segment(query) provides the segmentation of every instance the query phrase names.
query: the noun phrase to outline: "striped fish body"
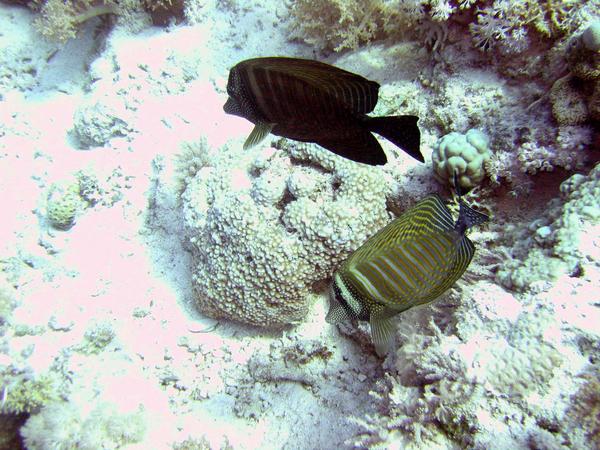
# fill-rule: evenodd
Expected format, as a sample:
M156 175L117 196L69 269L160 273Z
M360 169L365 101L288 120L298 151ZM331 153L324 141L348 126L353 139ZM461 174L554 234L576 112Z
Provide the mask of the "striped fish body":
M462 217L454 224L450 211L437 195L431 195L421 201L405 214L393 221L369 239L344 262L334 275L330 291L331 308L326 320L333 324L349 318L370 321L373 340L378 354L383 355L389 347L393 333L391 317L412 307L428 303L436 299L454 284L464 273L474 254L474 246L464 233L468 227L488 219L464 205L461 214L475 214L474 221L465 226Z
M231 69L228 84L228 93L232 98L240 94L252 105L252 109L260 119L277 124L282 127L299 122L306 122L314 125L333 118L351 120L355 120L355 115L370 113L374 108L378 99L379 84L333 66L316 61L292 58L271 57L246 60L239 63Z
M249 147L259 142L269 133L305 142L314 142L336 153L356 161L374 165L386 163L385 154L371 132L380 133L423 162L419 147L420 134L416 123L418 119L413 116L401 116L386 118L372 118L366 115L373 110L378 100L379 84L363 77L321 62L296 58L268 57L242 61L231 69L227 86L229 98L224 107L225 112L246 118L256 125L244 147Z

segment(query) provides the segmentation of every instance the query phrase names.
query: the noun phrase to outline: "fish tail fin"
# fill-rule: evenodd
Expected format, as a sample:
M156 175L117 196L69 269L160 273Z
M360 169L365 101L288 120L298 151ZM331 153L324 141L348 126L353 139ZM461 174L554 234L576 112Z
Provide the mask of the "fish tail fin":
M420 151L420 131L417 124L418 116L406 115L404 116L368 117L366 123L369 130L378 134L386 138L414 158L423 163L425 159Z
M474 226L479 225L489 220L489 216L486 215L475 210L470 207L462 200L463 192L458 180L458 171L455 170L453 179L454 181L454 188L459 200L459 216L455 225L455 230L461 235L465 233L470 228Z
M460 199L459 202L459 215L454 229L462 235L465 231L474 226L479 225L489 220L489 216L475 210L470 207Z

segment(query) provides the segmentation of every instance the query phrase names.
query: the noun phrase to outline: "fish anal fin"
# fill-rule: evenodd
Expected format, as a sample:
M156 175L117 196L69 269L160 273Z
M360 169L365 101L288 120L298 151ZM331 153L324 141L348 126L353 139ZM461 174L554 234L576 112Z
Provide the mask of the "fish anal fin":
M371 311L370 318L371 333L376 352L378 356L383 357L388 353L392 346L395 331L392 318L397 312L389 308L383 307L379 307Z
M317 139L316 143L328 150L336 154L354 161L370 165L382 165L387 162L387 158L381 146L375 137L367 130L360 129L354 130L346 136L338 136L329 139L325 138Z
M272 131L275 125L271 123L259 122L255 126L243 145L244 151L259 144L263 140L265 139L268 134Z

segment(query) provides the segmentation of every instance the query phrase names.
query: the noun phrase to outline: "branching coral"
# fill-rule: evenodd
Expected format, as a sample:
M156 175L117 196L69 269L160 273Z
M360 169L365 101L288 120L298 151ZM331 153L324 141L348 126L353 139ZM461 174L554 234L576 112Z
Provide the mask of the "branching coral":
M37 0L37 5L40 9L40 17L36 22L39 31L46 37L60 42L64 42L75 37L77 32L78 26L94 17L110 14L118 14L118 3L111 1L106 2L94 0L70 0L66 1L56 0L47 0L49 1Z
M525 448L525 442L548 443L534 448L560 448L557 444L570 434L570 424L558 423L562 408L568 405L555 400L575 386L566 382L573 373L569 362L576 366L587 360L586 355L573 356L558 337L549 332L557 329L560 319L555 317L551 308L527 306L509 295L499 300L503 290L496 286L493 293L484 294L488 281L464 288L452 311L440 312L427 325L418 311L398 327L402 336L402 345L398 348L395 359L388 358L387 376L377 383L371 394L377 413L352 418L351 422L359 425L361 432L348 443L363 448ZM592 400L591 405L583 404L579 411L594 411L597 407ZM446 325L443 332L436 324L437 320ZM509 297L518 308L506 303Z
M531 44L531 33L535 31L545 37L557 37L562 35L570 28L568 20L570 11L577 2L573 0L558 2L551 1L541 2L497 0L477 12L476 21L469 26L475 45L483 50L498 48L502 53L509 54L520 53L528 49Z
M372 40L383 35L383 29L390 19L389 15L385 14L377 0L370 0L366 2L354 0L350 1L342 0L301 0L292 3L291 14L295 20L294 29L296 36L301 37L308 43L324 49L339 51L345 48L356 48L361 44Z
M413 34L421 36L432 45L447 34L446 25L441 25L460 9L454 3L447 0L393 0L389 1L373 0L366 2L355 0L301 0L292 3L291 12L293 20L293 35L322 50L340 51L347 48L356 49L359 45L379 39L395 36L409 37ZM464 0L459 2L461 8L469 7L472 1Z
M30 373L18 370L12 366L9 366L0 371L0 386L1 392L0 413L7 414L13 414L30 413L36 411L45 404L58 398L58 377L52 374L44 374L39 376L35 376Z
M572 0L562 1L551 0L541 1L521 0L517 1L499 0L490 1L470 0L451 1L445 0L372 0L368 2L333 0L301 0L292 4L291 13L294 20L293 30L296 36L321 49L338 51L347 48L355 48L359 45L377 39L400 35L406 38L415 38L429 43L431 48L439 48L447 38L452 28L464 30L464 34L469 33L474 45L483 50L496 50L503 55L520 54L538 45L540 40L556 41L574 32L583 24L600 11L597 2ZM436 34L435 42L430 41L432 32Z
M371 394L379 409L379 416L370 415L365 418L354 418L350 421L358 424L364 431L353 444L368 447L374 444L388 445L392 442L399 442L398 448L422 448L440 445L441 448L446 437L465 446L473 446L472 436L480 428L477 413L478 404L483 400L483 389L481 384L468 372L465 359L456 351L461 345L456 338L444 336L432 322L433 336L417 334L405 336L407 340L398 352L398 360L399 374L395 376L389 375L378 383Z
M157 1L143 0L61 0L35 0L34 4L40 11L40 17L36 22L39 31L46 37L60 42L64 42L75 37L80 25L95 17L110 15L124 16L145 10L162 16L170 11L174 14L180 14L182 6L178 0L161 0Z

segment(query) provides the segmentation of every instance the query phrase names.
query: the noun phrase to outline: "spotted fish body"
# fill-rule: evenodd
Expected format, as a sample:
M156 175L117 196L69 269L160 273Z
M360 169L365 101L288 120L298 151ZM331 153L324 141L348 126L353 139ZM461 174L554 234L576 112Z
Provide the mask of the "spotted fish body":
M296 58L268 57L242 61L231 69L227 86L228 99L224 106L224 112L243 117L256 125L245 144L245 148L255 145L269 133L304 142L314 142L335 153L358 162L374 165L385 164L387 157L372 132L380 134L420 161L425 161L419 149L420 133L417 124L418 118L414 116L367 117L377 104L379 84L352 73L321 62Z
M337 323L350 318L370 321L373 340L377 353L381 355L387 353L393 334L391 317L413 307L429 303L437 298L454 284L466 270L474 254L474 246L465 234L468 229L487 220L487 216L473 210L461 201L459 219L454 223L450 212L438 195L429 195L410 210L389 224L369 239L347 259L334 274L330 290L331 307L326 319L330 323Z

